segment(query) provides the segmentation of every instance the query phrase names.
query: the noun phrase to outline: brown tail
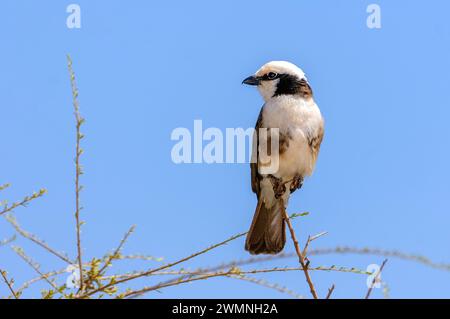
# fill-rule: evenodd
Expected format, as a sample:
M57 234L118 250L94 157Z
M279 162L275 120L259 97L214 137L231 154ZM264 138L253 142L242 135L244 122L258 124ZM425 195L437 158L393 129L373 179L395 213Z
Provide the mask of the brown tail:
M269 209L267 209L260 199L258 202L250 229L247 235L245 249L252 254L276 254L282 251L286 242L285 225L283 213L281 209L279 201L277 201L275 205Z

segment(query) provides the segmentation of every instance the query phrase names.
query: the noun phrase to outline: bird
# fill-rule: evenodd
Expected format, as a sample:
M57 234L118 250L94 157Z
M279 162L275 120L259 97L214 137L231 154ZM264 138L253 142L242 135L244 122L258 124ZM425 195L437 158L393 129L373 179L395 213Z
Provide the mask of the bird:
M324 120L320 110L313 97L313 92L304 72L294 64L286 61L272 61L265 64L254 74L244 79L242 83L248 85L257 87L264 101L257 120L253 137L252 160L250 164L251 170L251 184L252 190L256 195L258 201L250 228L246 238L245 248L251 255L266 254L278 254L284 249L286 238L285 213L290 195L302 187L304 178L310 176L315 168L324 134ZM273 150L269 152L272 137L271 133L262 134L263 130L272 130L276 129L278 141L278 150L272 154ZM275 162L274 153L278 155L276 168L271 171L265 170L267 163L267 157ZM264 153L262 146L267 147Z

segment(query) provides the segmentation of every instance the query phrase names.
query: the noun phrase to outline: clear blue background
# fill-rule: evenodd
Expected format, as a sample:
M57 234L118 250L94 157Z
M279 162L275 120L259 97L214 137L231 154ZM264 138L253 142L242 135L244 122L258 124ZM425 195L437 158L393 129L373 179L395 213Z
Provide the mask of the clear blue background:
M83 162L86 173L83 177L83 238L85 260L112 250L130 224L139 225L123 253L146 253L172 261L248 229L256 202L250 187L250 174L248 164L174 165L170 159L172 129L179 127L192 128L194 119L202 119L204 127L253 127L262 103L256 90L241 85L241 81L269 60L289 60L301 66L307 74L326 121L326 132L316 172L290 201L290 212L309 211L311 215L294 223L302 242L310 235L326 230L330 233L314 243L314 247L369 246L424 254L437 261L450 261L449 196L450 40L449 1L217 1L77 1L82 10L82 29L73 31L66 27L68 1L5 1L0 4L0 104L1 130L0 183L12 182L12 189L0 193L2 199L16 200L44 186L50 193L25 209L16 209L16 216L24 228L37 234L55 247L75 257L74 195L74 124L65 54L71 53L78 81L82 113L86 118ZM382 277L389 284L392 297L449 297L450 274L391 258ZM216 279L163 290L147 297L285 297L278 292L231 279ZM366 293L365 276L336 273L312 273L321 297L332 283L336 284L335 297L361 297ZM188 264L193 267L248 257L241 239ZM36 274L7 247L0 247L0 267L8 270L18 284ZM368 264L381 262L383 257L331 255L311 258L313 266L334 264L365 269ZM22 239L15 241L42 265L42 271L65 267L63 263ZM300 272L263 276L308 296L308 289ZM382 30L371 30L366 27L367 6L374 2L382 8ZM4 220L0 224L0 238L8 237L14 232ZM295 258L274 263L279 266L296 266ZM27 295L36 296L44 284L35 286ZM125 262L124 270L145 265ZM6 287L0 284L0 294L6 294ZM285 250L294 251L290 241ZM378 289L373 297L383 297Z

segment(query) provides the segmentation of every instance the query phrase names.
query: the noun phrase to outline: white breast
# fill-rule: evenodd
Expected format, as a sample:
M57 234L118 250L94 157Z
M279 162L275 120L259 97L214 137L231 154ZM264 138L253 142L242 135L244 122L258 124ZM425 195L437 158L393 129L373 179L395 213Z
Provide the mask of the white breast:
M291 137L287 151L280 156L278 173L273 175L283 178L283 180L289 180L298 174L303 176L307 176L311 175L314 169L315 163L308 141L308 137L317 136L323 121L320 111L313 99L306 100L301 97L289 96L285 95L272 98L266 102L263 111L263 127L268 128L279 128L281 134L289 134Z

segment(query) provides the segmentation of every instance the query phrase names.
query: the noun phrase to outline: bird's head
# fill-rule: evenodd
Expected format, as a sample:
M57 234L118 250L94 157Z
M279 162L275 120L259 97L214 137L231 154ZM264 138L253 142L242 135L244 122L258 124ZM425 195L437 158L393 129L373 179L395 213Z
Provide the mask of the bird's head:
M253 75L246 78L242 83L244 84L257 86L264 100L267 101L273 97L284 95L295 95L299 94L306 98L312 97L312 92L304 73L300 68L290 62L282 61L273 61L264 65Z

